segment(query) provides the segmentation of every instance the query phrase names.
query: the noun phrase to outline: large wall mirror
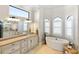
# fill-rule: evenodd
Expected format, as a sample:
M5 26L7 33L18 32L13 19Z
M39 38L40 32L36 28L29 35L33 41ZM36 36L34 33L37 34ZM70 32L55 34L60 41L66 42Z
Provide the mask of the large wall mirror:
M13 37L13 36L18 35L24 34L28 34L28 30L29 26L28 28L29 23L27 22L29 18L29 12L22 9L18 8L14 6L11 6L10 4L9 9L9 16L5 18L5 19L1 21L2 23L1 27L2 25L2 31L1 30L0 33L2 32L2 33L1 37L0 38Z

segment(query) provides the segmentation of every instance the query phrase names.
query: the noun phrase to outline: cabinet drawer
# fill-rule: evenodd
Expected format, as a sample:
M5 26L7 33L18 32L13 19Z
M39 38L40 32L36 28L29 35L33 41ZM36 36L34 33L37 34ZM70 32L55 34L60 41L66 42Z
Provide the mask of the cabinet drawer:
M10 53L20 48L20 42L15 42L10 44L9 44L2 47L2 53Z
M20 54L20 50L16 50L18 51L14 51L13 53L10 54Z
M29 50L26 48L22 48L21 53L23 54L27 52Z
M25 48L26 46L26 49L28 45L27 41L29 40L22 40L21 43L21 48Z
M10 54L15 50L2 50L2 54Z

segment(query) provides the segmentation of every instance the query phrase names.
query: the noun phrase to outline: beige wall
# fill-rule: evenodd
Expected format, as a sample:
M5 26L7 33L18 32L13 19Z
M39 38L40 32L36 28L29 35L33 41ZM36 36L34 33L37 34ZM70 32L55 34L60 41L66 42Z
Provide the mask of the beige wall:
M0 19L2 19L8 16L9 14L9 12L8 5L0 5Z

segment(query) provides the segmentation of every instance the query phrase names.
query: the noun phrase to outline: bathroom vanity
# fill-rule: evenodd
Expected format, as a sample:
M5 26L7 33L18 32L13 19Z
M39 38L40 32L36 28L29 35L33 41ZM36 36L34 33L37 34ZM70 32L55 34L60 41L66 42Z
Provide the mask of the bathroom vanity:
M0 54L23 54L28 52L38 45L38 35L36 34L29 34L27 35L23 35L12 38L7 39L5 40L1 40L0 43Z

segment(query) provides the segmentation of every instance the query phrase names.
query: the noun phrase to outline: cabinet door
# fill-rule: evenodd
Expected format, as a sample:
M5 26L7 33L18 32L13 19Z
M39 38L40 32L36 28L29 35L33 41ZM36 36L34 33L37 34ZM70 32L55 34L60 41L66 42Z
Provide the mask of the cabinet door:
M37 35L36 40L36 45L38 45L39 44L38 37Z
M37 37L33 37L33 43L32 44L34 48L38 43L38 37L36 36Z
M36 40L35 37L32 37L32 44L31 44L34 49L36 41L34 40Z
M21 50L21 54L23 54L27 53L28 49L26 48L22 48Z
M10 44L9 44L2 47L2 53L5 54L3 53L7 54L11 53L19 49L20 49L20 42L15 42Z
M21 53L26 53L28 50L28 39L25 39L21 41L21 47L20 50L21 48Z
M0 55L1 53L1 46L0 48Z
M32 38L28 39L28 48L31 49L35 47L38 43L38 37L37 36L33 36L35 37L30 37Z
M27 41L29 40L25 39L21 41L21 48L27 48L27 43L28 45Z
M28 49L30 50L32 47L32 39L30 37L28 40Z
M8 54L12 52L11 46L12 48L11 44L8 45L6 45L2 47L2 53L4 54Z
M12 54L20 54L20 50L18 50L11 53Z
M16 50L20 49L20 43L22 42L19 41L17 42L15 42L11 44L11 48Z

